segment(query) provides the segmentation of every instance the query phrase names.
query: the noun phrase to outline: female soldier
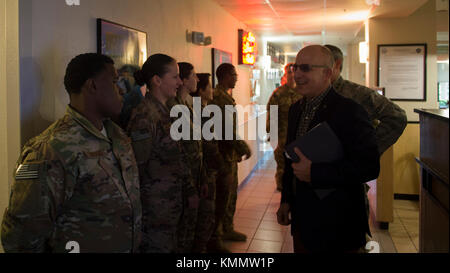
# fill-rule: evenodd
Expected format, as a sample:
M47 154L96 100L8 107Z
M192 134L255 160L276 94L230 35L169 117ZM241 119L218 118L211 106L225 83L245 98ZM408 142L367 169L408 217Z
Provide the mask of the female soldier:
M132 139L132 143L139 169L142 205L143 209L143 238L142 251L153 253L173 253L178 251L178 232L183 215L183 211L188 208L196 208L198 204L197 190L193 187L192 177L181 143L173 140L170 134L170 130L172 122L167 104L168 100L176 96L177 89L182 83L178 75L178 67L176 62L172 57L162 54L156 54L149 57L141 69L135 73L136 84L145 85L149 88L144 100L134 109L127 127L127 132Z
M193 130L198 128L194 128L193 123L193 115L197 115L201 116L201 113L194 113L193 108L193 100L189 93L196 92L198 79L193 66L190 63L182 62L178 63L179 69L179 73L182 84L179 86L176 97L169 100L167 104L168 106L173 112L182 113L182 108L186 109L184 115L181 119L187 117L189 118L183 121L190 125L189 139L182 139L180 142L187 156L187 164L191 172L194 185L201 198L205 197L207 193L206 176L202 166L202 151L201 140L197 140L193 139ZM188 253L193 251L193 246L196 227L198 209L188 209L184 211L183 221L180 225L178 236L178 244L179 252L184 253ZM175 111L172 110L174 106L180 107ZM197 132L201 134L201 130Z
M215 221L215 207L216 187L215 182L218 171L224 163L219 161L222 158L219 153L217 142L214 139L209 141L202 139L203 161L203 167L206 173L207 178L206 183L208 187L207 195L200 200L196 233L194 244L194 251L201 252L205 252L207 244L213 233ZM202 109L213 99L213 90L210 79L211 74L207 73L199 73L197 76L199 80L196 92L191 95L195 98L200 96ZM202 118L202 125L210 118ZM222 252L229 252L223 247Z

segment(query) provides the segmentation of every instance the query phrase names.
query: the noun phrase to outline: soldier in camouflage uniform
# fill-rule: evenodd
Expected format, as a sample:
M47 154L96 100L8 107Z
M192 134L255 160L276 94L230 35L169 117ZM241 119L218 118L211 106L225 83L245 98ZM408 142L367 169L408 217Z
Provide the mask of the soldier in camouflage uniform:
M68 252L65 245L73 240L78 245L80 253L93 252L137 252L141 241L141 210L138 171L129 139L118 126L107 118L120 114L121 103L116 84L117 74L111 58L98 54L83 54L74 58L68 65L65 78L65 86L70 95L70 103L64 117L57 121L41 134L28 142L21 153L15 173L15 181L12 187L9 206L5 213L2 225L2 242L6 252Z
M270 131L270 105L278 105L278 143L276 148L274 151L274 157L277 164L277 169L275 177L278 191L282 191L282 180L284 169L284 149L287 135L288 115L290 106L303 97L300 94L294 90L295 86L294 74L289 67L294 63L288 63L284 69L284 78L286 83L275 90L271 96L267 105L267 115L266 130L268 134Z
M237 163L241 161L244 154L247 160L252 154L249 147L244 140L238 140L236 130L237 119L235 112L233 115L233 140L225 140L225 117L227 113L224 106L229 105L236 106L236 104L232 96L227 93L228 90L234 88L237 81L237 75L236 70L232 64L224 63L219 66L216 72L218 80L218 84L215 90L211 104L219 106L222 112L223 116L222 140L218 141L219 150L224 164L219 173L216 182L216 226L214 234L211 239L208 247L210 252L229 252L223 247L222 240L245 241L247 236L242 233L235 231L233 227L233 219L236 208L238 180L237 173Z
M193 115L196 114L201 115L201 113L194 113L190 93L195 92L197 87L198 78L192 65L188 63L178 63L180 74L180 78L183 84L179 87L176 97L169 100L167 104L170 110L171 108L177 105L182 106L186 106L189 110L190 119L185 121L186 123L190 124L190 140L180 140L188 161L186 163L189 167L191 172L193 185L195 187L200 198L205 198L207 193L206 174L203 165L203 159L202 144L201 140L193 140L193 130L195 129L193 125ZM185 227L179 229L178 244L180 253L189 253L193 251L194 240L196 232L197 220L197 214L204 209L202 206L203 202L199 202L199 208L186 209L183 219L184 223L179 226Z
M375 127L377 144L380 156L391 146L396 142L403 132L407 124L407 117L404 110L384 96L380 95L376 91L366 87L344 79L340 76L343 65L343 53L338 47L331 45L324 45L332 52L335 62L332 77L332 84L337 93L345 97L353 100L362 106L367 112ZM370 215L370 207L367 194L370 189L369 185L364 184L366 192L365 199L367 215Z
M387 149L395 143L402 134L407 124L407 117L405 111L397 105L384 96L369 88L344 79L340 75L343 64L343 55L340 49L332 45L325 45L332 53L335 60L335 65L333 69L332 83L337 93L345 97L352 99L362 106L368 113L370 118L376 127L376 137L380 155L384 153Z
M208 140L202 139L203 161L203 168L206 174L207 194L201 198L199 206L198 218L195 238L193 252L198 253L206 252L206 247L208 242L212 235L215 221L215 209L216 187L216 183L217 175L223 163L222 158L219 152L217 140ZM197 87L197 92L192 95L195 97L201 97L202 110L213 98L213 91L210 79L210 74L206 73L201 73L196 75L199 79ZM202 117L202 125L210 119L206 117Z
M167 55L156 54L149 57L142 69L135 74L136 82L140 85L146 84L150 89L147 93L145 99L133 110L127 130L132 139L132 144L139 170L143 216L143 238L142 251L152 253L175 253L181 251L179 247L179 234L183 234L186 213L186 209L195 209L198 205L198 198L185 152L180 141L173 140L170 133L171 126L173 121L170 116L170 111L166 103L176 96L177 89L181 84L178 74L178 67L176 61Z

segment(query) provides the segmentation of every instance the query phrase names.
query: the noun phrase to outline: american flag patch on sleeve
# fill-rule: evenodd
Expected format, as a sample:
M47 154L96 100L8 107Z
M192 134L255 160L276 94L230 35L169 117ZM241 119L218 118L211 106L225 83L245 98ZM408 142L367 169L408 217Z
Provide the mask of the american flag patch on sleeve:
M15 179L18 180L26 180L35 179L39 178L39 164L21 164L17 169L15 176Z

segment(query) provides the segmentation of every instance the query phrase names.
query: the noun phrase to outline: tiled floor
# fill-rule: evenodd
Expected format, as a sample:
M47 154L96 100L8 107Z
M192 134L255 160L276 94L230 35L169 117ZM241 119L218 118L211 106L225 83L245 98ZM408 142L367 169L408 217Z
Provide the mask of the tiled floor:
M272 157L269 153L260 163L256 171L252 173L247 182L241 185L238 195L237 206L234 221L235 229L246 234L248 238L246 242L225 242L226 246L232 251L236 253L293 253L293 245L289 227L279 225L276 220L276 212L279 206L281 195L276 189L274 178L276 168L276 164ZM389 230L380 230L377 225L370 221L371 230L373 235L372 240L379 244L381 253L412 253L417 252L418 246L419 211L418 202L412 201L394 200L394 222L389 224Z

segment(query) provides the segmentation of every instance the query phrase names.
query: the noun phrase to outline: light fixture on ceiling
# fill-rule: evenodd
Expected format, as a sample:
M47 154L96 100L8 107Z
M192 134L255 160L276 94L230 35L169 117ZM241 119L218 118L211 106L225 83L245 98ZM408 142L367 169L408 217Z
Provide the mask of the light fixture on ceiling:
M366 4L372 6L370 5L380 6L380 1L382 0L366 0Z
M368 61L368 52L369 54L368 43L365 41L359 43L359 55L360 63L367 63Z

